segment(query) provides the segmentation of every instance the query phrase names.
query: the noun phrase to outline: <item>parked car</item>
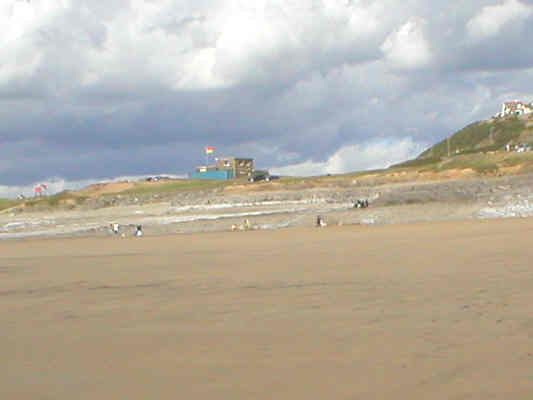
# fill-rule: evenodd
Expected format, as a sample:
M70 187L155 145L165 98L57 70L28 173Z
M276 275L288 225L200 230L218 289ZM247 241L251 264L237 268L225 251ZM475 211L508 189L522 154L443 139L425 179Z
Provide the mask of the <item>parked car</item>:
M156 182L162 179L167 179L167 177L165 176L151 176L153 177L149 177L144 180L151 182Z
M250 177L248 179L249 182L255 182L264 180L264 181L268 182L272 179L268 171L262 170L255 170L255 171L251 173Z

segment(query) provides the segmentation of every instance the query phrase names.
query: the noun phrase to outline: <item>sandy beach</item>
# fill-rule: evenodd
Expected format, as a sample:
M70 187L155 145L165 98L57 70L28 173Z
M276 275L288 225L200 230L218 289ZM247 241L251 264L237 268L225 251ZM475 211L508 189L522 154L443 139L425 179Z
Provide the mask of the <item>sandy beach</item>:
M0 242L0 322L3 334L0 349L4 363L0 380L0 399L177 399L504 399L527 399L533 391L533 274L531 270L533 218L513 218L385 225L361 225L238 232L226 232L118 238L102 237L32 239Z
M87 237L111 237L110 223L119 223L121 235L132 236L137 225L141 225L147 237L180 233L229 232L233 226L240 228L248 220L250 230L272 230L288 228L310 228L315 226L318 214L330 225L380 225L475 219L533 217L533 174L504 177L410 181L395 183L383 183L376 179L364 184L354 179L341 180L331 187L281 190L277 183L260 183L252 185L229 185L223 190L180 192L142 196L130 195L103 196L96 190L96 196L85 204L72 207L67 205L52 207L30 207L31 199L19 207L2 210L0 214L0 239ZM369 207L362 209L353 208L357 199L369 200ZM119 183L108 185L107 191L114 189Z

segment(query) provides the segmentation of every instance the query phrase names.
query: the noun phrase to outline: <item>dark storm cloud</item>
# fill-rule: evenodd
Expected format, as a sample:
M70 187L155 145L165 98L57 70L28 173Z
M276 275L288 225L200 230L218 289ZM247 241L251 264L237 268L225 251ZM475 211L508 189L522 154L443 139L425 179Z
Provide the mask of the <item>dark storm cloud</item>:
M533 101L533 52L526 42L533 34L533 1L506 0L459 2L392 1L276 0L251 2L219 1L143 1L139 0L93 1L14 0L0 6L0 125L1 148L0 179L9 183L59 176L73 179L164 171L184 173L203 161L203 146L214 145L217 155L253 156L260 165L298 174L334 172L373 167L409 156L469 123L493 115L510 95Z

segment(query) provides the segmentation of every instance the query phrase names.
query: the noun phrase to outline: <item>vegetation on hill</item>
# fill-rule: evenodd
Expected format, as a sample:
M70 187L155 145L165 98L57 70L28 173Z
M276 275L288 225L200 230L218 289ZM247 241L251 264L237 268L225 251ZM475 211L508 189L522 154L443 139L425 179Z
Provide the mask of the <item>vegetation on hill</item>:
M6 209L13 207L21 203L21 201L17 200L0 198L0 211Z
M533 172L533 151L519 152L504 152L506 145L526 144L533 145L533 115L528 117L510 117L473 123L462 129L424 152L418 157L382 170L362 171L343 174L308 177L283 177L271 182L248 183L246 179L225 181L215 180L165 179L158 181L121 182L93 185L76 192L66 191L50 196L45 196L22 200L0 199L0 211L12 209L22 210L69 209L84 207L103 207L134 203L139 200L143 202L167 200L180 193L216 190L221 193L234 191L241 193L259 191L298 190L325 188L335 188L339 189L356 186L372 186L391 183L439 179L451 179L479 175L492 176L511 175Z
M524 143L529 144L533 144L533 130L527 119L523 119L518 117L509 117L501 119L493 119L486 121L476 122L469 125L443 140L422 153L418 158L423 159L431 158L436 159L457 154L474 153L499 150L503 150L507 144L514 145Z
M18 201L13 205L19 204L23 204L24 208L33 209L52 209L60 207L67 209L72 209L79 205L83 204L86 199L86 197L76 192L68 191L64 191L53 195L30 198L22 201Z
M186 191L205 190L226 186L230 181L217 180L185 179L181 179L177 180L168 180L158 183L136 182L134 186L119 193L126 195L141 195L160 194L180 192Z

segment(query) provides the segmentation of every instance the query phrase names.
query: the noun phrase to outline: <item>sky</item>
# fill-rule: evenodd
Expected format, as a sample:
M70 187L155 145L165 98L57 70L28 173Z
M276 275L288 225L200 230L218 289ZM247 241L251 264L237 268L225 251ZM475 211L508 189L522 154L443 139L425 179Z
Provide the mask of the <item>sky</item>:
M162 173L183 175L205 162L204 146L215 147L214 157L254 157L257 168L266 168L275 173L304 176L382 168L413 157L473 121L484 120L500 111L503 100L533 101L533 0L403 0L109 0L0 0L0 185L29 185L50 179L85 182L92 179Z

